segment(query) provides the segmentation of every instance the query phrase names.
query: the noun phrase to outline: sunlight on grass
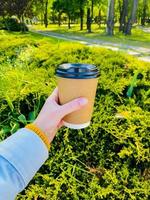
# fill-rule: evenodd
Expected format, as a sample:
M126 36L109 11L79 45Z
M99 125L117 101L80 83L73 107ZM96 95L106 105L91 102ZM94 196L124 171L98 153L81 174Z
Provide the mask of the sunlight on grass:
M67 24L64 24L59 27L59 26L55 24L55 25L50 24L48 27L49 28L46 28L42 25L36 25L32 26L32 29L37 30L47 31L51 31L56 33L67 34L65 35L83 36L87 38L94 39L98 39L104 41L116 43L120 43L128 45L138 46L148 48L150 48L150 33L145 32L138 27L134 27L132 31L132 35L130 36L126 36L121 33L118 32L118 27L115 27L115 35L112 37L106 35L105 31L105 27L103 24L99 29L98 25L93 24L92 27L92 33L87 33L86 27L84 24L84 30L80 31L80 26L76 24L71 25L71 29L68 29Z
M39 40L44 41L48 41L52 43L65 42L64 40L50 37L46 37L36 33L29 32L25 33L17 32L10 32L2 30L0 32L0 40L2 44L4 38L9 40L12 39L17 38L24 39L22 38L26 39L30 39L30 41L32 40L34 41Z

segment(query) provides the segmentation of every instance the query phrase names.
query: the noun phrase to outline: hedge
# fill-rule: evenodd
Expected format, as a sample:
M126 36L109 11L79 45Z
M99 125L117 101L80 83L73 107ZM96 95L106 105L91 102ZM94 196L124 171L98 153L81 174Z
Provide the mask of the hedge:
M4 139L26 124L33 121L44 103L45 100L57 84L54 73L57 66L62 63L71 62L91 63L97 66L100 71L100 75L91 126L85 129L79 130L73 130L66 128L60 129L51 146L49 158L46 162L40 169L28 186L22 193L18 195L17 199L37 200L76 200L80 199L93 200L126 200L130 199L137 200L147 200L150 196L150 133L150 114L149 110L150 102L150 77L149 64L125 54L97 47L93 48L74 43L70 43L49 39L44 39L31 34L10 34L1 31L0 49L0 140Z

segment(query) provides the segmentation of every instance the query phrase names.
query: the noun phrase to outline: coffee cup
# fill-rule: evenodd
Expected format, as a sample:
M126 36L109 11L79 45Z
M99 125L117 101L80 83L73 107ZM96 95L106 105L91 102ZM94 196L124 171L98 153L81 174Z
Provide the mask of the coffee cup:
M80 97L84 97L88 99L88 103L81 109L77 111L75 111L67 115L63 118L63 122L66 127L74 129L81 129L89 126L91 120L96 92L97 85L98 83L99 71L97 67L93 65L89 64L71 63L66 63L59 65L56 71L57 83L58 83L59 99L59 103L62 105L72 100Z

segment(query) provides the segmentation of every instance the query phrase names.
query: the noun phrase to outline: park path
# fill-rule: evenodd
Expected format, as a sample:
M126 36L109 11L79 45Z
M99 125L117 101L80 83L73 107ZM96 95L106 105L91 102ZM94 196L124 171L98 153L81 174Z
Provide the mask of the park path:
M51 31L40 31L42 30L34 31L36 30L31 30L31 31L42 35L56 38L71 41L76 41L82 44L84 44L88 46L95 47L102 47L110 49L114 51L122 51L134 56L138 57L138 59L145 61L150 62L150 48L145 48L137 46L133 46L125 44L109 42L103 41L98 39L94 39L86 38L82 36L78 36L68 35L60 33L56 33Z
M143 30L144 32L149 33L150 33L150 28L146 28L141 26L139 28Z

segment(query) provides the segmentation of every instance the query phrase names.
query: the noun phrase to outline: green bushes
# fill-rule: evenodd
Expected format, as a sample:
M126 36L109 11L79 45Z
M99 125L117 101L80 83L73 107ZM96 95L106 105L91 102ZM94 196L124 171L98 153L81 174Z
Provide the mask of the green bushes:
M0 29L2 29L10 31L28 31L28 28L24 23L20 22L15 18L7 18L1 21L0 22Z
M14 133L17 129L34 120L45 100L57 84L54 74L56 67L60 64L66 62L73 62L92 63L99 67L101 76L100 76L91 126L83 130L71 130L64 127L60 130L52 144L48 159L22 194L18 195L18 199L43 199L48 200L53 199L70 200L74 199L99 200L118 200L122 199L145 200L149 199L150 183L150 154L149 150L150 138L149 132L150 116L149 111L150 87L149 76L150 78L149 64L139 61L132 57L116 52L100 48L91 48L78 44L46 39L45 40L28 34L24 35L17 34L9 35L3 31L0 49L0 134L1 140ZM132 82L135 73L141 74L134 85L131 98L127 97L127 92Z

